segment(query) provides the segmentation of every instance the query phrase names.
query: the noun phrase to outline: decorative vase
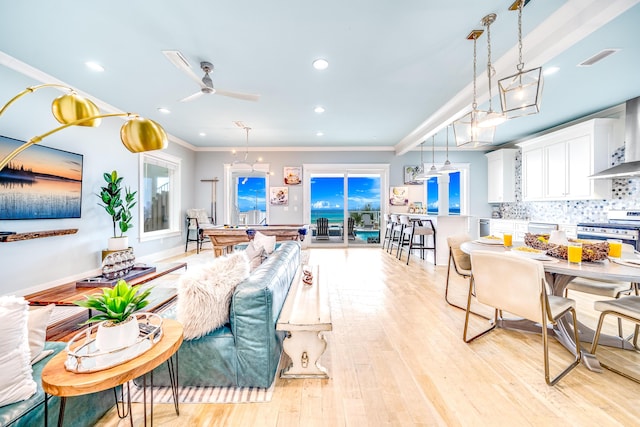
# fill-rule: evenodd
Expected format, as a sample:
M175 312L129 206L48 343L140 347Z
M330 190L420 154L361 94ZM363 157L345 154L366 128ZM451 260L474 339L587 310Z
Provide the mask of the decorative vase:
M104 321L99 324L96 336L96 346L99 351L108 351L132 346L136 341L139 335L139 325L136 316L131 316L126 321L114 324L109 321Z
M128 241L128 236L121 236L123 237L119 237L109 238L108 243L108 250L111 251L116 251L128 249L129 246Z

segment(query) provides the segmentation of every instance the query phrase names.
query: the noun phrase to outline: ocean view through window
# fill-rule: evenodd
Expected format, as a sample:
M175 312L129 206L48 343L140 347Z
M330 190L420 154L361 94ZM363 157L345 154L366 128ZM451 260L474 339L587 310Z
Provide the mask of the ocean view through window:
M340 224L344 222L344 176L319 176L311 178L311 216L310 220L313 225L318 217L328 217L329 223ZM380 176L348 176L347 181L348 194L347 201L347 208L351 216L358 217L367 212L374 212L379 215L380 207Z

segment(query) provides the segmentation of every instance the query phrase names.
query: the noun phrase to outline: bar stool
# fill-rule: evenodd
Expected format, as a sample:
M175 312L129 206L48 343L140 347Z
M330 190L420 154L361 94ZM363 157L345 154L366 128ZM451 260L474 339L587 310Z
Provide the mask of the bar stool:
M387 249L387 253L392 253L394 247L397 247L401 240L403 227L399 219L399 215L395 214L391 214L390 217L392 224L391 233L388 244Z
M434 260L434 266L436 259L436 231L431 220L426 220L418 219L410 220L407 215L406 221L410 222L410 225L405 225L402 231L403 236L402 236L398 251L398 259L401 259L403 246L405 246L404 242L408 242L407 265L408 265L412 250L416 249L420 249L420 258L424 260L425 259L424 252L426 250L433 250ZM426 237L431 237L433 245L428 245L426 242ZM418 242L414 241L416 236L420 236Z
M388 214L384 214L385 228L385 233L383 239L382 245L382 249L384 249L386 244L390 241L390 237L392 234L393 224L391 221L390 215Z

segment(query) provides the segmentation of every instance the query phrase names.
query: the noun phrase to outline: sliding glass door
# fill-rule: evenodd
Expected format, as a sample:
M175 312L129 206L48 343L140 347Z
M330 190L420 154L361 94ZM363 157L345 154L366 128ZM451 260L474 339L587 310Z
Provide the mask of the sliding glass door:
M350 245L379 245L381 221L383 203L389 167L381 165L305 165L304 182L306 188L305 217L311 226L311 244L320 246L325 245L341 246Z

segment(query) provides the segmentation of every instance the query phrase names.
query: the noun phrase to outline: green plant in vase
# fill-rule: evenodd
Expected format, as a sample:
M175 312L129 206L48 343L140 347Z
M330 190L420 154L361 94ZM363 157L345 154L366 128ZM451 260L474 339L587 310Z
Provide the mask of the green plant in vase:
M135 199L137 192L131 191L129 187L124 188L124 200L122 196L123 192L122 184L123 178L119 176L115 170L110 173L104 173L103 177L106 183L105 187L101 187L101 191L98 195L103 204L99 203L111 217L113 224L113 237L109 242L109 249L114 250L121 250L128 248L128 240L124 234L133 227L133 217L132 210L136 203ZM120 236L116 235L119 228ZM114 239L122 239L119 241Z
M148 305L149 301L147 299L150 294L151 288L139 293L139 289L129 285L125 280L119 280L113 288L102 288L102 294L87 295L85 300L74 301L75 305L99 312L82 324L86 324L100 321L96 337L96 345L98 349L105 351L129 346L135 342L139 334L139 328L138 323L135 319L134 313Z

